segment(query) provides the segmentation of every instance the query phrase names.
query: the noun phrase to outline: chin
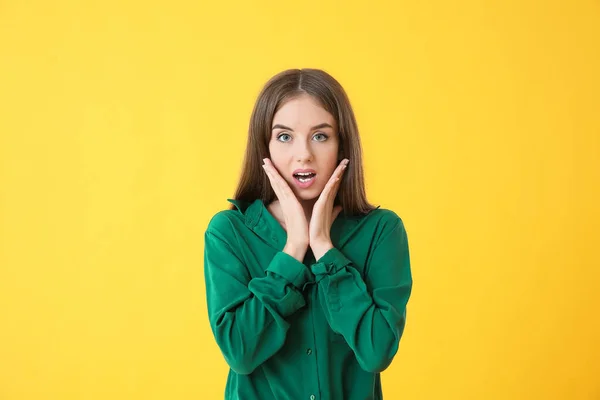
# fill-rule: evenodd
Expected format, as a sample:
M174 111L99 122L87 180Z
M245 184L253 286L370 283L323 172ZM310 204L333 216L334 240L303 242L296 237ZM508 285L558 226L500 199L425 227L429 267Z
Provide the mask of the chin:
M297 198L300 200L302 200L307 201L317 199L320 193L315 193L313 192L309 193L305 192L303 193L297 194Z
M311 187L306 189L302 189L297 187L292 187L292 190L298 200L311 200L319 196L322 190L319 190L321 189L315 187Z
M308 188L303 189L296 186L294 182L287 182L290 187L298 200L307 201L314 200L318 199L324 188L324 185L320 185L320 182L316 182Z

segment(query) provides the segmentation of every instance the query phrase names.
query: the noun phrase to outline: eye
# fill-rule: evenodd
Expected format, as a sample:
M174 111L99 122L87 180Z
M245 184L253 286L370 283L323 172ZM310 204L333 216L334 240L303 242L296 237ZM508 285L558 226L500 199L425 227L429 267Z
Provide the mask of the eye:
M292 138L291 137L289 134L283 133L277 136L277 138L278 141L286 142L289 140L281 140L282 137L288 137Z
M313 137L317 138L316 137L320 136L324 139L318 140L316 141L326 141L328 139L328 135L327 135L323 133L318 133Z

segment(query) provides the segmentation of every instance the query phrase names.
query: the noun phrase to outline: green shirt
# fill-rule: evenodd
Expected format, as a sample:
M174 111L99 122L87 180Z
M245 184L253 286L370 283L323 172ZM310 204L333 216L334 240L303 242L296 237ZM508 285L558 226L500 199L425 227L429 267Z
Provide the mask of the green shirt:
M225 391L225 399L262 400L315 399L352 400L382 399L380 373L389 366L397 351L405 325L407 303L411 294L412 284L407 236L402 219L392 211L378 207L364 216L345 216L341 212L332 224L331 235L333 247L317 261L309 248L302 263L283 251L288 234L266 207L261 198L251 202L227 199L238 209L222 210L212 217L205 232L204 268L209 320L216 341L230 368Z

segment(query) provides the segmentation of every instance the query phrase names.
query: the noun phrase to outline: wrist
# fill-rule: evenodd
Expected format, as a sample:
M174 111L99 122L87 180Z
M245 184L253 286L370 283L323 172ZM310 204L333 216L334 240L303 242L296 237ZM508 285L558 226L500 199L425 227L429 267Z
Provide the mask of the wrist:
M303 262L306 251L308 247L308 245L300 244L289 242L288 241L282 251L290 255L296 259L300 262Z
M327 242L323 242L311 243L311 248L316 261L317 261L326 253L331 249L334 247L331 241L325 241Z

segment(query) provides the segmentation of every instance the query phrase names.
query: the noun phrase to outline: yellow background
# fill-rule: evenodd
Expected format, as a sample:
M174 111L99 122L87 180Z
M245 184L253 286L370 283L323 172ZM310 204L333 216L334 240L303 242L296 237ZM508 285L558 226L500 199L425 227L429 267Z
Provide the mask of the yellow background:
M405 334L393 365L382 374L386 399L600 399L599 255L600 197L600 3L596 1L345 2L340 1L256 2L37 1L0 1L0 400L49 399L222 399L227 369L207 323L203 276L203 232L211 216L228 205L239 175L251 108L261 86L274 74L289 67L323 67L344 85L355 107L363 141L369 200L402 216L409 235L414 282Z

